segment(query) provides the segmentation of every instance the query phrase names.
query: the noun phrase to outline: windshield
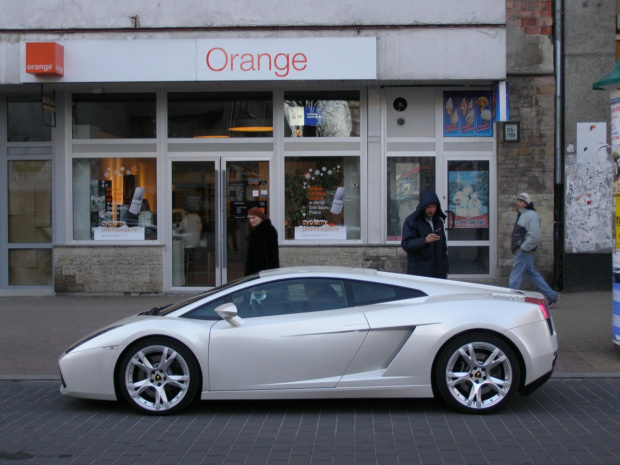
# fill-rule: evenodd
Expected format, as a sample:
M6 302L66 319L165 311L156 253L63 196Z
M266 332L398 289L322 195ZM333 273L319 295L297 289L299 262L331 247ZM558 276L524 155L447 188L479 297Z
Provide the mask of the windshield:
M204 298L228 289L243 283L252 281L259 278L259 274L254 274L235 280L221 286L213 288L207 291L180 301L164 308L161 308L156 314L164 316Z

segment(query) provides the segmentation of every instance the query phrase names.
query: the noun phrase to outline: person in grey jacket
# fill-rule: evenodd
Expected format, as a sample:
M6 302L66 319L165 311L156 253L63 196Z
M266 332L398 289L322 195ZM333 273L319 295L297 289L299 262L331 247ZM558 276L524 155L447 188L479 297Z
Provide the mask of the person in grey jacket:
M540 291L546 298L550 307L553 306L559 297L559 294L550 287L539 272L534 269L534 255L538 247L540 240L540 218L534 207L534 205L528 193L522 193L517 196L517 209L518 213L512 233L511 244L511 250L514 256L514 261L509 280L509 287L513 289L519 289L522 281L523 277L527 277Z

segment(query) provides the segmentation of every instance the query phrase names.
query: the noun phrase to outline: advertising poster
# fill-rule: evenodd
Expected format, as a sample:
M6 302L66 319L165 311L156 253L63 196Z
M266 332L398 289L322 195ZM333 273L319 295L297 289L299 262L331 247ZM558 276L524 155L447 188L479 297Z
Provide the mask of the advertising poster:
M460 92L444 92L443 97L443 133L444 137L493 137L493 118L491 92L479 91L462 91Z
M488 171L449 171L449 210L455 212L455 228L489 228L488 200Z

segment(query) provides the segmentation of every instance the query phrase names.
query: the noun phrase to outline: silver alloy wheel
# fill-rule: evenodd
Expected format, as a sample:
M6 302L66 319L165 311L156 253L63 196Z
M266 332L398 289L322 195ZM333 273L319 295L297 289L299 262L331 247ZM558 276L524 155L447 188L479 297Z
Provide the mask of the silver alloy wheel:
M470 342L459 347L448 360L445 372L445 380L450 393L460 404L470 409L486 409L500 404L508 394L513 386L513 369L509 358L500 348L489 342Z
M129 360L124 371L124 385L125 391L129 396L140 408L150 411L162 413L172 409L181 403L187 394L192 379L189 366L184 357L176 350L166 345L149 345L135 351Z

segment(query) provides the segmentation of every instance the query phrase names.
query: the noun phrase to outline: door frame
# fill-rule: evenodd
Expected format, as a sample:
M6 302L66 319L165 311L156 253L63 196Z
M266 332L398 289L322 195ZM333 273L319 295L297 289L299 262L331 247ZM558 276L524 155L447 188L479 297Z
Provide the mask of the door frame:
M227 173L227 164L231 162L258 161L269 161L269 190L268 205L269 217L277 224L276 202L277 194L273 186L277 183L273 182L275 170L273 153L267 156L263 154L259 155L247 152L218 154L211 152L203 152L199 156L180 154L167 158L165 166L166 174L166 179L163 198L167 214L162 218L158 218L158 224L162 228L159 238L165 244L164 261L164 286L165 292L182 293L194 293L209 289L210 286L201 287L173 286L172 227L172 222L163 220L172 216L172 164L176 162L214 162L215 198L215 254L214 261L216 281L214 285L219 286L227 282L227 235L226 214L227 198L225 190Z

